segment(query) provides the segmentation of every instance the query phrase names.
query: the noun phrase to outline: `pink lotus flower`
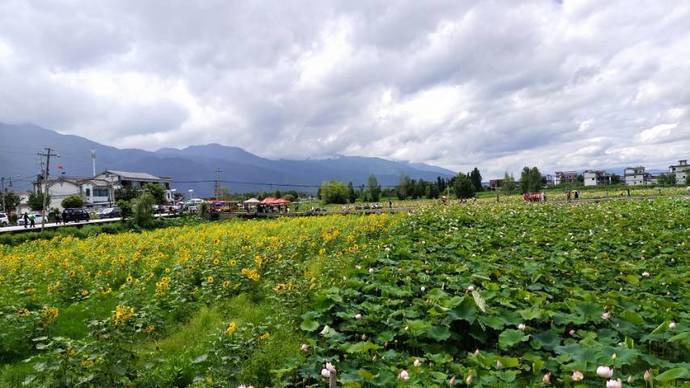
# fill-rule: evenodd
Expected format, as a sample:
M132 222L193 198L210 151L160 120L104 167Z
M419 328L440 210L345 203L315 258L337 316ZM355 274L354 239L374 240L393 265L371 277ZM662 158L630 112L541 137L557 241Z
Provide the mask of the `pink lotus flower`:
M576 370L576 371L573 372L571 376L571 380L577 382L582 381L584 378L584 376L582 372Z
M606 388L622 388L622 383L620 379L615 379L617 380L610 379L612 380L608 380L606 384Z
M321 371L321 373L322 377L326 378L330 378L331 374L329 370L325 368L324 367Z
M419 359L415 359L414 363L412 364L416 367L418 367L422 365L422 363Z
M542 380L543 384L548 385L552 384L551 383L551 374L552 373L548 372L546 373L545 373Z
M404 380L409 380L409 375L407 371L406 370L403 370L399 373L398 377L399 379Z
M303 343L300 347L300 352L301 350L304 354L305 353L309 352L309 346L307 344Z
M607 366L599 366L596 371L597 376L604 378L611 378L613 374L613 369L612 369Z
M604 320L608 320L610 317L610 313L606 311L603 314L602 312L601 318Z

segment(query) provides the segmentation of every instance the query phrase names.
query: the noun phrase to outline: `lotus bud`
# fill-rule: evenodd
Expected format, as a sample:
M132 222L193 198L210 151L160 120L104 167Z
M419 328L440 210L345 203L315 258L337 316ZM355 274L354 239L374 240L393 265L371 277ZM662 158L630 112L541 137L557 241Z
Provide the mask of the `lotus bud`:
M552 384L551 383L551 374L552 373L548 372L546 373L545 373L542 380L543 384L548 385Z
M518 329L524 331L526 329L526 325L524 323L521 323L518 325Z
M361 320L362 318L362 314L358 313L355 315L355 319L357 320Z
M373 268L369 268L368 271L370 274L373 273L374 273L374 269Z
M472 285L471 285L467 287L467 291L470 291L471 292L475 290L475 287Z
M361 338L364 342L367 338L367 335L366 334L362 334L361 337Z
M421 366L422 362L418 359L415 359L414 363L412 364L416 367L417 367Z
M606 388L622 388L622 383L620 379L615 379L617 380L610 379L612 380L608 380L606 384Z
M496 367L497 369L501 369L503 366L503 365L500 360L497 360L496 363Z
M582 372L576 370L572 373L571 378L572 381L577 382L582 381L584 378L584 376Z
M421 292L425 292L426 288L423 286L420 288Z
M676 327L676 323L673 321L671 321L668 326L668 327L670 330L674 330Z
M327 362L325 366L326 369L333 373L336 372L336 368L329 362Z
M603 320L607 320L611 317L610 316L609 312L605 311L606 312L602 313L601 317Z
M611 357L613 361L614 360L618 357L617 356L616 353L613 353Z
M570 337L571 336L574 336L576 333L577 332L573 329L572 328L569 332Z
M642 273L642 276L645 277L650 277L650 273L646 271Z
M597 376L598 376L602 378L611 378L613 374L613 369L612 369L607 366L599 366L596 371Z
M452 386L456 384L457 383L456 376L452 376L450 380L449 381L449 385Z
M409 380L409 375L407 371L406 370L403 370L399 373L398 377L399 379L404 380Z
M331 374L329 370L325 368L324 367L321 371L321 373L322 377L326 378L330 378Z
M300 347L300 351L304 353L308 353L309 351L309 347L306 343L302 343Z
M474 375L470 374L465 378L465 381L466 385L471 385L473 381L473 376Z
M648 370L646 370L643 377L645 381L650 382L652 378L651 372Z
M480 351L477 347L474 352L474 355L477 356L480 354Z

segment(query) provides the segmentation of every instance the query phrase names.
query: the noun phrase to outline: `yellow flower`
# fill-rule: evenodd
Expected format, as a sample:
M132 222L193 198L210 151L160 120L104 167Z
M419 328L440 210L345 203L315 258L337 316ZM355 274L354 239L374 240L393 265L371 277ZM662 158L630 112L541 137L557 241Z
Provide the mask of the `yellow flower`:
M259 336L260 341L261 340L265 340L269 338L270 336L271 335L267 332L266 332Z
M51 323L55 321L59 315L59 309L56 307L47 307L47 306L43 308L41 312L41 316L46 323Z
M154 333L156 331L156 327L153 325L148 325L143 331L145 332L143 333L149 334Z
M229 265L229 266L233 267L237 265L237 261L233 259L231 259L231 261L230 259L228 263Z
M231 321L228 325L226 329L226 333L227 335L231 335L235 333L237 329L237 326L235 322L233 321Z
M253 281L258 282L260 278L260 276L256 270L254 269L244 268L241 270L241 274L247 278Z
M83 297L85 297L89 295L89 291L85 289L83 289L80 291L80 295Z
M231 284L231 282L229 280L225 280L222 285L223 288L229 288Z
M214 283L214 277L212 276L208 276L207 281L207 283L212 284Z
M21 316L26 316L30 315L30 311L28 309L24 308L20 308L17 312L18 315Z
M120 325L124 324L134 315L135 311L134 307L129 307L125 305L117 305L114 313L113 318L115 325Z
M94 362L93 360L87 359L82 359L80 365L85 368L89 368L89 367L93 366Z

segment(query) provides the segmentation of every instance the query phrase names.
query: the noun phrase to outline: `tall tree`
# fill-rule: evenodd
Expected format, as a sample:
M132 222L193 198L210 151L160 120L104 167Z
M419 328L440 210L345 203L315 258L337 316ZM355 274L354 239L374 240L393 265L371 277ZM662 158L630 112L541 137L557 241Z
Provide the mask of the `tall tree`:
M398 188L398 197L400 200L404 200L409 196L411 189L411 181L410 177L406 175L401 175L400 180Z
M542 176L538 168L535 166L530 169L530 184L529 191L532 192L539 192L542 190L543 186Z
M458 198L470 198L474 196L475 190L470 178L466 174L460 173L454 178L454 189L456 194Z
M375 176L374 175L370 175L367 180L369 195L370 193L370 199L375 202L377 202L380 200L381 188Z
M476 192L482 191L482 177L477 167L475 167L470 174L470 179L474 187Z
M12 192L8 192L4 193L0 193L0 206L3 202L6 208L5 211L8 212L13 212L20 203L20 198L16 193Z
M357 199L357 195L354 189L352 182L349 182L348 185L348 197L349 203L355 203L356 199Z
M505 194L510 194L514 192L516 187L515 180L512 174L510 174L506 171L504 175L503 181L501 187L501 191Z
M335 180L331 180L322 183L320 187L320 193L322 202L325 204L333 203L338 204L343 204L347 203L348 197L348 189L346 184Z

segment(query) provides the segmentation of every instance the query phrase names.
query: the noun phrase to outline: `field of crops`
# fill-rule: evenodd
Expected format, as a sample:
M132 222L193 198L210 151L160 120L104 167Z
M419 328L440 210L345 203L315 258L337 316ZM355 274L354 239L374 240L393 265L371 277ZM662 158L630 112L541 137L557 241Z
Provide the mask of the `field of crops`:
M461 205L420 207L413 215L347 216L221 223L167 229L139 234L103 235L86 239L65 238L0 248L0 385L99 386L201 386L276 385L323 386L335 369L338 383L347 386L446 386L450 384L484 386L620 386L655 386L690 383L690 200L666 198L657 200L545 204L475 202Z

